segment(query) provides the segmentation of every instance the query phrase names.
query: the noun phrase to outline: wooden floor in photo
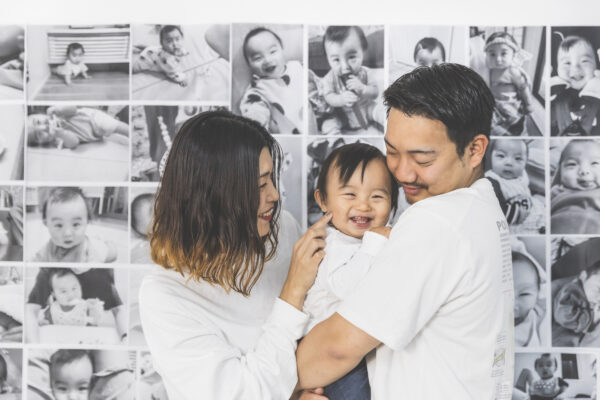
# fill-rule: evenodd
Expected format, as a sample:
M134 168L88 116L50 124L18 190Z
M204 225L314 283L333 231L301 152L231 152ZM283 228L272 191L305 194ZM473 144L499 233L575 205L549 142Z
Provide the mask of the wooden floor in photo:
M99 101L104 100L129 100L129 76L126 72L112 71L89 72L89 79L77 78L72 80L71 85L66 85L62 77L51 75L33 100L38 101L68 101L91 100Z

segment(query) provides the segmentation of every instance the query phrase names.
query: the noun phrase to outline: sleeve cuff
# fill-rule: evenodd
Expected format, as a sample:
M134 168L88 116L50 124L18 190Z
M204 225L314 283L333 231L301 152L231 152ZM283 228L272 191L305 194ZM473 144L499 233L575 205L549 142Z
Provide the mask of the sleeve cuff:
M272 311L266 324L274 324L284 326L288 329L295 339L299 339L303 334L309 319L309 316L303 312L297 309L285 301L279 298L276 298Z
M385 236L379 234L371 231L365 232L361 246L361 251L365 253L374 257L378 255L381 250L388 240Z

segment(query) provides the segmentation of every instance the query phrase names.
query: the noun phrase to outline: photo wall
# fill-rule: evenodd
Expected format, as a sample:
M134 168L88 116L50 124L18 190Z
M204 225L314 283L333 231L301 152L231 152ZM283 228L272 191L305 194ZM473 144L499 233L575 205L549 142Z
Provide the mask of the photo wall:
M147 348L139 316L138 291L144 276L158 267L152 264L146 235L152 216L153 199L168 150L182 122L206 110L226 109L259 121L280 143L284 152L280 188L283 205L305 229L322 215L313 196L319 169L326 156L340 145L358 141L372 144L384 151L383 138L386 122L382 94L389 83L417 67L452 62L469 66L482 76L496 99L491 138L484 173L492 182L511 229L515 299L516 364L513 399L560 394L564 398L597 398L597 365L600 343L600 26L416 26L382 25L341 26L262 24L196 25L60 25L0 26L0 399L62 399L63 394L49 377L61 374L68 385L78 380L92 383L80 387L80 399L167 399L166 393ZM390 222L409 206L401 192L399 209Z

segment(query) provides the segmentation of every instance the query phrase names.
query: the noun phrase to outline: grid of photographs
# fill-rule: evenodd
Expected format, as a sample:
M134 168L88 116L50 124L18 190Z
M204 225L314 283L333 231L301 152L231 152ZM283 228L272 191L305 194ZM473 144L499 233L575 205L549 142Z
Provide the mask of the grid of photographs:
M492 135L485 163L485 175L491 181L510 226L514 277L516 358L513 398L597 398L597 360L600 350L600 27L536 26L481 26L319 25L246 23L193 25L130 24L0 26L0 298L0 399L61 399L71 390L80 399L168 399L162 381L153 365L139 317L138 293L143 277L157 267L152 262L147 237L156 189L173 139L184 121L203 111L225 109L256 120L275 136L284 151L280 189L283 205L305 229L322 215L313 195L320 166L329 152L346 143L365 142L384 150L386 110L381 97L387 85L415 68L451 62L467 65L480 74L496 99ZM398 207L391 222L409 205L400 191Z

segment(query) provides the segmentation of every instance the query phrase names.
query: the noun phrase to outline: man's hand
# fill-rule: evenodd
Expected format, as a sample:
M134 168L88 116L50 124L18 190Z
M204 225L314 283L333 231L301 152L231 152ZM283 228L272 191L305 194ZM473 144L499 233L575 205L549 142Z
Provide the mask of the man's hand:
M325 389L321 388L317 388L315 389L307 389L300 392L296 392L291 398L290 400L328 400L328 398L323 395Z

